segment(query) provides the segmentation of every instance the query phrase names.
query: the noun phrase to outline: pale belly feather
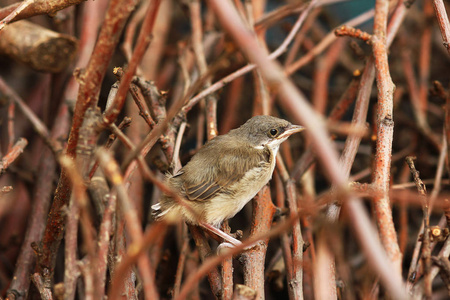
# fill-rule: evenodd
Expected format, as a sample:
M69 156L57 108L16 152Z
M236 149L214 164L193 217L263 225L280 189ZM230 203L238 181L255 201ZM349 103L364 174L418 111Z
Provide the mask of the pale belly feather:
M262 188L271 179L275 163L275 159L273 159L270 168L270 172L264 171L262 177L261 175L260 168L256 168L248 172L236 185L240 186L237 193L233 194L222 194L214 198L208 205L208 209L205 215L206 222L215 226L220 226L223 220L231 218L239 212ZM231 190L236 190L232 185ZM255 184L255 182L259 182L261 184Z

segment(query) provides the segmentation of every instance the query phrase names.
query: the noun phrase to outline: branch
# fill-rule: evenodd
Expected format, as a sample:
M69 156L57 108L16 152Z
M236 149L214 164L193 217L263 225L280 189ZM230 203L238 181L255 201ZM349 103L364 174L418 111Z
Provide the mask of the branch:
M0 23L0 30L9 23L23 19L29 18L33 16L45 14L54 15L58 11L70 6L78 4L86 0L56 0L52 1L44 0L26 0L21 3L17 2L6 7L0 9L0 18L4 18Z
M120 81L120 85L113 103L105 112L104 115L103 120L100 126L106 127L115 121L123 106L133 77L140 62L146 50L152 39L152 33L161 0L152 0L152 1L148 8L147 13L140 31L137 44L134 50L128 67Z
M17 159L24 150L25 147L27 146L28 142L25 138L20 138L14 145L8 153L4 156L0 162L0 175L7 171L6 170L9 166L11 164Z
M83 122L85 113L88 107L96 107L98 97L103 79L114 51L121 35L122 30L129 15L136 4L138 0L112 0L108 8L105 19L99 35L98 40L91 57L87 69L79 76L80 84L79 93L75 107L72 122L66 153L70 157L75 158L78 143L80 126ZM37 269L42 273L45 268L53 275L57 250L63 237L64 223L64 217L62 213L62 208L68 204L71 190L70 186L70 182L67 174L63 171L60 177L54 198L42 243L42 255Z
M330 142L323 123L295 87L287 78L279 65L269 59L264 51L259 47L258 43L252 34L248 31L231 5L227 2L216 0L209 0L209 4L214 10L224 28L234 39L239 47L253 63L257 64L268 83L280 96L280 103L287 114L300 123L304 124L309 128L314 128L314 133L309 135L312 141L318 156L323 163L324 170L333 183L345 192L347 183L338 162L337 154ZM383 281L387 286L390 292L397 297L405 298L403 284L400 274L398 274L393 278L389 262L383 261L383 251L366 213L362 213L358 203L351 197L346 195L349 199L347 206L353 218L352 220L359 223L360 227L364 227L366 231L357 230L357 235L362 244L370 243L371 247L364 246L364 251L369 251L371 256L376 251L376 261L373 265L382 276Z
M433 3L436 15L441 32L442 37L444 46L450 54L450 22L445 9L445 6L442 0L433 0Z
M373 184L383 196L374 198L374 205L378 226L379 226L381 239L390 259L394 264L396 272L401 276L401 266L402 256L399 249L396 232L394 227L388 194L389 188L390 172L394 123L393 120L393 95L395 86L392 81L389 70L387 51L386 32L389 5L389 1L385 0L377 0L375 7L374 30L372 41L373 54L375 61L375 65L378 94L377 117L377 137L373 176Z

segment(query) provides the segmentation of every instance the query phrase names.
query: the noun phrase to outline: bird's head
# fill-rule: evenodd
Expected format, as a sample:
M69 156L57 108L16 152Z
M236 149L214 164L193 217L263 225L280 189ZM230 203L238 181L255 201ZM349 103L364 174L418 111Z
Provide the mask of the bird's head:
M257 148L263 148L266 146L274 151L278 150L279 145L287 139L291 135L306 129L302 126L292 124L286 120L270 116L261 115L259 116L255 116L250 119L240 127L230 132L230 134L234 135L241 139L243 139L254 147Z

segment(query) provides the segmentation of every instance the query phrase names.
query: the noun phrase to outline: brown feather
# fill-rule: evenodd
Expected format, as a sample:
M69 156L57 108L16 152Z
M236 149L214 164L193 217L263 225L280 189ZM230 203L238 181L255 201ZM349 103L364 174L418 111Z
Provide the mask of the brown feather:
M187 199L194 201L205 201L210 199L218 193L232 193L227 188L242 179L246 172L257 167L263 167L262 163L270 167L270 150L265 148L257 151L255 156L255 148L244 141L238 142L234 139L233 141L227 136L218 136L203 146L198 152L214 153L218 155L197 155L181 170L182 174L171 179L181 182L183 193ZM209 168L204 166L215 166L215 168ZM234 163L238 158L240 163ZM245 160L239 159L246 156ZM230 143L234 143L231 148ZM198 170L204 170L200 173Z

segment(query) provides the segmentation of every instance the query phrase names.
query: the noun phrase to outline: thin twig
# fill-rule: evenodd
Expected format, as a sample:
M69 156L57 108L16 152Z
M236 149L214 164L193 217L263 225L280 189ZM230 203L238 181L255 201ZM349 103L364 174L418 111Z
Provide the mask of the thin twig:
M424 262L424 272L425 296L427 299L431 299L432 293L431 276L430 278L431 258L430 241L429 230L429 205L428 200L426 196L426 188L419 176L419 173L416 169L414 163L414 157L406 157L406 162L409 167L418 191L422 202L423 216L423 222L422 249L422 258Z
M114 184L124 218L127 222L126 228L132 239L133 244L129 251L134 254L134 250L135 245L143 245L143 235L136 212L132 202L129 198L124 183L124 179L117 164L110 154L103 149L97 150L97 158L105 173L109 180ZM145 294L148 299L159 299L154 280L154 273L155 271L149 263L148 255L137 255L139 271L140 271L143 282ZM117 299L120 285L119 283L121 277L125 273L126 269L119 272L116 270L115 275L110 293L111 299ZM125 265L127 269L129 265Z
M195 97L191 98L188 105L192 106L208 95L218 90L223 87L230 82L243 75L253 70L257 66L254 64L250 64L240 69L225 77L213 84L208 88L197 94ZM307 9L302 12L288 35L281 45L273 52L269 56L270 59L274 59L278 57L285 52L288 46L301 26L304 20L308 14L310 10L314 7L312 1L311 1Z
M4 173L9 166L10 165L17 159L24 150L25 147L27 146L28 142L25 138L19 138L19 139L14 145L8 153L3 157L2 158L0 162L0 175Z
M35 285L39 292L43 300L53 300L52 292L49 286L47 286L39 273L33 273L35 274L31 275L31 279Z
M0 76L0 90L13 100L21 111L27 118L31 123L36 131L39 135L46 143L55 154L63 147L58 143L57 143L50 138L49 131L45 125L28 106L19 96L16 92L9 87L4 80Z
M433 3L436 15L441 32L442 37L444 46L450 54L450 22L445 9L445 6L442 0L433 0Z
M162 0L152 0L149 6L138 37L138 41L126 71L121 79L118 91L113 104L110 108L105 111L101 126L107 126L115 121L124 104L130 84L138 66L146 50L152 39L151 35L161 1Z

